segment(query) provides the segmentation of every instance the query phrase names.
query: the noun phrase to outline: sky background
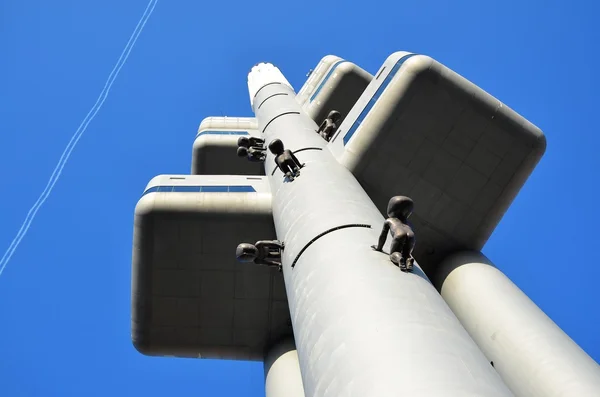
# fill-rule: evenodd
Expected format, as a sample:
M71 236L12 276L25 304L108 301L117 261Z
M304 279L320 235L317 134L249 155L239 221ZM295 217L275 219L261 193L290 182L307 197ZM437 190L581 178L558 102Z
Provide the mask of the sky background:
M200 122L206 116L252 116L245 79L251 66L259 61L275 62L298 91L307 73L325 54L338 54L374 74L390 53L403 49L429 55L485 89L541 128L547 136L548 150L483 251L593 358L600 361L600 294L598 187L600 163L597 122L599 82L597 77L599 32L596 19L600 5L579 1L379 1L354 7L343 1L222 1L160 0L102 108L78 144L61 177L0 278L0 396L102 396L129 393L141 396L264 396L262 363L142 357L130 342L130 276L134 206L148 181L157 174L189 173L193 138ZM146 7L147 0L0 0L0 256L7 249L30 209L43 190L67 143L98 97L109 74Z

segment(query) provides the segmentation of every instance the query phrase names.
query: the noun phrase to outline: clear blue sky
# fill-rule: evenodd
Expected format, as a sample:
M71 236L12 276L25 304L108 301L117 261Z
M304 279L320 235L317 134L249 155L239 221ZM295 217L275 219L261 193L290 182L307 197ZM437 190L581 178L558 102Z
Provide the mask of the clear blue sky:
M262 364L256 363L143 357L130 343L130 269L134 206L148 180L159 173L189 173L193 138L201 118L214 115L251 116L246 84L247 72L254 63L267 60L278 65L298 90L308 72L325 54L337 54L374 73L389 54L401 49L430 55L479 85L540 127L547 134L548 148L545 156L483 251L596 360L600 360L600 268L597 225L600 221L597 200L600 163L598 124L598 51L597 4L574 1L394 1L368 2L359 9L341 1L283 2L160 0L103 107L79 143L54 190L38 214L0 279L0 396L101 396L131 393L141 396L263 396ZM0 0L0 237L0 255L6 250L34 202L43 190L65 146L97 98L109 74L145 8L148 0L28 0Z

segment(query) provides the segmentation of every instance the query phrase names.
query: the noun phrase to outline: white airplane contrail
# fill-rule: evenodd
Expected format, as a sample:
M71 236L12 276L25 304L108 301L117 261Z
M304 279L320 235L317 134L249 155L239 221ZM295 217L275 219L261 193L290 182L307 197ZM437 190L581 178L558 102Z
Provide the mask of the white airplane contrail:
M71 138L63 152L45 188L40 195L29 211L17 234L0 260L0 277L12 256L29 229L31 224L40 208L44 203L52 191L75 147L90 123L94 119L104 103L112 87L122 68L126 62L133 48L158 2L158 0L150 0L143 14L130 37L117 62L113 68L96 102L92 107Z

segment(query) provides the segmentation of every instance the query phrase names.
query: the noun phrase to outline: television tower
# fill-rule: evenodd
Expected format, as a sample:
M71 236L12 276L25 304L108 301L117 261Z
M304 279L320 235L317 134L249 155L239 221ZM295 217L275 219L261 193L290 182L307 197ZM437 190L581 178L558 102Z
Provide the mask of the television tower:
M429 57L399 51L389 56L375 76L336 56L324 56L297 94L278 68L265 62L254 66L247 77L254 118L211 117L202 121L193 146L192 175L160 175L151 180L136 207L132 271L132 340L139 352L149 355L264 361L266 397L294 396L600 396L600 367L479 251L544 153L546 142L542 131L481 89ZM416 237L413 270L401 269L407 254L394 254L403 243L395 226L399 215L392 203L407 202L406 195L414 201L412 228ZM393 226L391 237L383 226L386 221ZM382 250L376 250L381 236L386 238Z

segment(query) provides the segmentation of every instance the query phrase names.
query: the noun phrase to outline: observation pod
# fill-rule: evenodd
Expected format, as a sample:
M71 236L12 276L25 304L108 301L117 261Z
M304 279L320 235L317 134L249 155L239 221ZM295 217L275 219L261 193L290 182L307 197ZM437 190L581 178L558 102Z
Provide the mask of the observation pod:
M151 180L136 206L134 224L134 241L132 267L132 337L134 345L141 353L149 355L262 361L271 344L292 334L285 290L281 274L274 269L237 263L235 256L236 246L241 242L275 237L272 218L270 188L264 177L230 176L161 175Z
M415 256L428 274L450 253L465 249L480 250L483 246L544 153L546 145L545 137L538 128L488 93L430 57L406 52L397 52L389 56L327 146L341 164L351 171L383 214L390 196L401 194L411 197L416 203L412 221L419 242L415 248Z
M307 79L299 91L296 96L297 101L303 106L308 102L320 83L325 77L328 71L338 62L344 61L343 59L334 55L327 55L320 60L320 61L312 72L309 74Z
M296 97L307 115L320 125L330 111L335 110L339 112L343 120L372 80L373 76L358 66L346 60L329 54L321 60Z
M264 168L262 163L249 163L245 157L237 157L236 152L238 148L238 138L244 137L258 136L257 125L255 118L221 117L207 117L201 123L193 144L191 175L264 175Z

